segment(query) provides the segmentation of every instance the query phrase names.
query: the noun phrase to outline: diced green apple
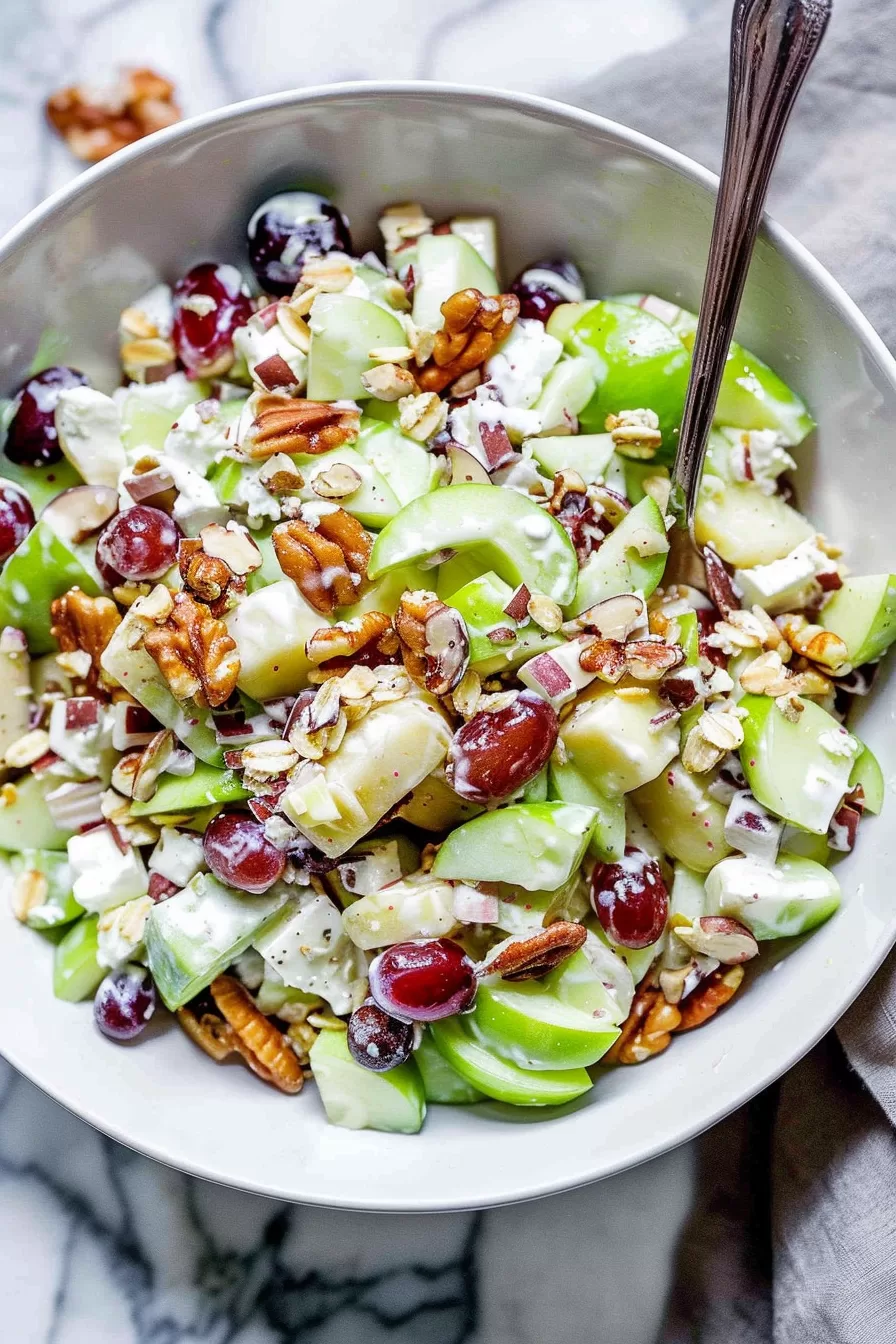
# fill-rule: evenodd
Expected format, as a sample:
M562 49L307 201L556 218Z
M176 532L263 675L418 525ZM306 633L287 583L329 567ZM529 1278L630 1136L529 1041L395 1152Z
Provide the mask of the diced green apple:
M797 936L817 927L836 911L841 901L841 891L836 877L827 869L810 859L782 852L774 866L750 857L730 857L715 867L705 881L710 912L734 918L746 925L758 940Z
M369 1129L385 1132L412 1134L420 1131L426 1114L426 1101L422 1079L413 1059L381 1074L358 1065L349 1053L345 1032L333 1029L320 1032L310 1050L310 1065L329 1122L336 1126L354 1130Z
M436 877L469 881L503 881L518 885L529 891L553 891L562 886L577 869L587 848L595 816L593 808L556 802L511 805L485 814L452 831L439 850L432 871Z
M498 915L494 922L495 927L515 936L521 934L530 935L558 919L580 922L590 911L587 885L581 870L577 868L566 882L556 889L532 891L510 883L496 881L493 886L498 903Z
M199 873L179 892L152 908L146 923L144 936L150 970L163 1001L172 1011L184 1005L245 951L288 897L289 888L278 886L261 895L250 895L226 886L207 873Z
M0 756L4 753L11 744L23 736L29 730L32 703L31 660L23 642L24 634L11 631L0 639Z
M308 362L307 394L310 399L323 401L367 399L370 395L361 382L361 374L374 366L377 360L370 358L370 351L405 346L407 341L405 330L396 316L372 301L340 293L318 295L308 319L312 334Z
M707 914L707 900L704 873L692 870L681 863L675 863L672 886L669 895L668 925L670 932L662 952L662 968L669 970L683 969L692 961L693 953L681 939L674 937L675 919L685 919L690 925Z
M66 853L43 849L28 849L10 856L10 869L14 880L25 873L38 873L46 882L46 890L40 903L27 910L25 921L30 928L41 930L50 930L70 924L84 913L83 908L73 895L71 869Z
M701 486L695 522L696 540L701 547L711 543L723 559L740 569L769 564L788 555L802 543L815 535L812 525L778 495L766 495L758 486L748 483L727 483L716 477L706 476Z
M618 1027L628 1015L634 995L634 979L626 963L592 932L588 931L583 947L542 979L540 984L564 1003L594 1018L605 1027Z
M161 382L150 384L131 384L116 395L121 413L121 437L130 462L145 454L162 454L169 431L187 407L209 395L209 383L188 380L184 374L177 374Z
M65 851L70 832L61 830L55 824L46 803L46 795L58 787L62 781L50 772L38 774L25 774L15 783L15 799L0 810L0 851L13 851L40 850Z
M497 222L493 216L481 215L459 215L450 219L449 226L451 233L467 241L479 254L492 271L497 272L498 252Z
M464 288L475 288L485 295L497 295L500 291L494 271L471 244L463 238L453 234L429 235L419 237L414 270L413 322L418 326L438 331L444 322L440 307L445 300Z
M488 485L470 484L444 488L410 502L382 531L375 542L367 571L373 579L401 565L418 562L443 549L465 550L475 547L490 558L490 567L515 587L524 582L531 590L548 596L563 605L573 598L578 570L575 552L563 528L553 518L524 495Z
M663 515L653 497L645 496L624 518L595 553L590 556L579 573L575 597L570 610L576 614L605 599L622 593L638 591L648 598L662 579L669 548Z
M0 451L0 478L8 480L17 485L28 495L36 517L40 514L45 506L62 491L81 484L81 478L73 466L65 459L45 467L24 466L13 462Z
M666 853L697 872L706 872L732 851L723 834L727 808L710 796L708 789L711 776L690 774L677 759L650 781L632 793L631 800L644 821L659 841Z
M427 1102L442 1104L459 1105L473 1104L484 1100L484 1095L464 1079L448 1062L433 1043L428 1028L423 1034L420 1044L414 1052L413 1058L419 1070Z
M577 766L568 761L564 763L552 758L549 767L548 794L550 799L586 806L594 809L595 819L589 844L589 852L602 861L613 862L622 857L625 845L626 827L624 799L620 796L610 796L601 792Z
M826 834L833 816L850 786L850 777L863 745L816 703L807 699L797 722L788 720L770 696L745 695L738 706L748 712L743 724L745 737L741 750L741 764L752 792L759 802L770 811L792 824L819 835Z
M241 601L226 618L227 629L236 643L240 660L239 689L259 701L296 693L306 685L311 666L305 652L306 641L315 631L330 622L308 603L291 580L283 579L251 594Z
M352 903L343 913L343 927L354 944L364 950L371 950L396 943L424 938L438 938L451 933L458 925L454 910L454 890L451 884L421 873L412 874Z
M422 445L402 433L397 425L363 416L359 436L353 447L386 481L402 507L414 499L429 493L441 482L440 460L428 452Z
M506 610L515 590L490 571L469 583L446 599L447 604L459 611L465 622L470 642L470 666L482 676L490 676L499 671L514 669L529 658L563 643L562 636L546 633L530 619L519 624L506 616ZM492 632L509 630L514 634L510 641L497 643L488 637Z
M376 611L391 615L395 614L403 595L409 590L426 589L431 586L433 575L431 570L427 572L413 565L407 565L387 573L374 583L367 585L357 602L339 611L339 619L343 622L350 621L367 612Z
M65 933L54 949L53 991L56 998L69 1002L77 1002L92 997L106 974L106 969L97 961L98 943L98 915L86 915L77 920Z
M854 789L857 785L861 785L864 792L864 806L866 810L876 815L882 811L885 796L886 786L882 769L878 760L867 745L863 745L861 750L855 761L849 781L850 790Z
M444 770L440 767L417 785L398 809L397 816L411 825L428 832L437 832L451 829L479 814L482 810L480 806L463 799L450 787L445 777Z
M299 498L312 502L319 501L321 494L314 488L316 479L337 464L347 465L360 479L360 486L337 503L366 527L380 529L399 511L401 503L388 482L371 462L352 447L344 446L319 455L297 454L292 458L306 483L298 493Z
M547 322L546 327L547 333L566 344L566 338L570 332L587 312L599 304L600 300L586 300L574 302L562 303L555 308ZM631 300L619 300L627 302Z
M510 984L496 979L494 983L485 980L480 984L471 1021L472 1032L489 1049L524 1069L536 1071L588 1067L596 1063L619 1036L618 1028L567 1003L534 981Z
M896 575L883 574L870 576L846 578L843 585L823 608L819 619L822 626L843 638L849 652L849 661L855 666L876 660L887 650L896 637Z
M530 451L535 462L550 478L562 470L575 470L588 485L603 479L614 452L613 440L609 434L583 434L579 435L562 435L529 439L524 442L524 451Z
M63 541L45 520L38 520L37 524L5 563L0 574L0 627L8 625L24 630L31 654L41 654L56 650L57 644L50 632L51 621L50 608L52 600L76 585L89 595L97 595L102 589L90 554L86 547Z
M639 700L630 700L616 695L613 689L600 685L598 690L586 692L573 712L561 727L561 737L571 764L602 792L612 796L630 792L656 778L679 753L679 734L676 724L663 724L658 732L651 730L651 721L665 707L654 692Z
M252 796L252 791L244 787L238 774L233 770L216 768L198 760L190 776L162 774L152 798L144 802L135 800L131 804L131 812L134 817L189 812L217 804L225 804L240 801Z
M311 841L333 858L345 853L445 759L451 739L450 730L436 703L425 697L408 696L401 700L383 705L349 727L338 750L287 789L281 804L285 813Z
M548 373L541 391L532 408L541 418L544 434L566 429L567 433L576 426L578 417L591 400L595 392L596 380L589 360L582 357L566 358L560 362Z
M454 1017L432 1024L430 1028L435 1045L454 1069L476 1089L495 1100L521 1106L537 1106L560 1105L574 1100L594 1086L588 1074L583 1068L543 1071L529 1071L501 1057L485 1046L459 1018Z

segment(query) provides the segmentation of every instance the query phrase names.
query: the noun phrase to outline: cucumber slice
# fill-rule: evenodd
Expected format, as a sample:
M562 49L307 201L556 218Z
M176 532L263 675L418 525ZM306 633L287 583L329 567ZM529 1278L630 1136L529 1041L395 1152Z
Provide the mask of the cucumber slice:
M27 912L25 921L30 928L41 931L58 928L70 924L84 913L84 909L73 895L71 868L65 853L41 849L29 849L10 856L10 869L14 880L24 873L31 872L41 874L46 880L47 888L43 901Z
M696 872L706 872L732 851L725 838L724 829L727 809L707 792L712 776L690 774L678 759L661 771L656 778L632 792L631 800L643 820L669 855Z
M375 349L405 346L407 339L404 329L396 316L371 301L346 294L322 294L315 300L309 319L312 334L308 359L307 394L310 400L326 401L367 399L370 395L361 382L361 374L375 365L368 352Z
M532 408L541 418L544 433L565 429L570 430L576 427L578 416L594 396L596 384L594 373L588 360L580 357L564 359L548 373L541 391Z
M353 1130L370 1129L385 1132L410 1134L420 1132L426 1113L426 1102L423 1083L416 1065L410 1060L384 1073L377 1073L359 1066L349 1053L345 1032L334 1030L321 1031L310 1050L310 1064L329 1123Z
M731 857L718 864L706 878L706 891L710 912L735 918L748 927L758 940L796 936L810 931L829 918L840 905L841 893L838 881L830 871L810 859L783 852L774 866L750 857Z
M590 1067L602 1057L618 1037L620 1030L561 1000L540 985L530 982L509 985L503 982L492 983L480 983L471 1020L471 1031L484 1046L522 1068L536 1071Z
M58 829L46 805L46 795L62 783L59 777L48 773L24 775L15 785L15 800L0 810L0 850L23 852L33 850L64 851L71 832Z
M429 1031L425 1030L420 1043L413 1056L420 1073L427 1102L456 1105L474 1104L485 1099L483 1094L470 1084L451 1066L433 1043Z
M570 761L562 764L552 758L549 767L548 798L589 807L595 811L595 820L589 844L589 852L602 861L613 862L621 858L624 852L626 833L625 804L621 796L609 797L602 792Z
M386 481L401 507L436 488L441 478L439 461L420 444L402 433L398 427L366 415L362 418L360 434L353 447Z
M806 700L798 722L790 723L769 696L745 695L738 704L748 712L743 724L745 736L741 751L742 767L754 796L766 808L792 824L819 835L825 835L843 796L848 790L853 769L863 745L813 700Z
M864 744L860 753L856 759L849 780L849 786L852 790L858 785L862 786L864 793L864 805L866 810L876 815L882 811L886 787L883 771L877 759L868 746Z
M841 589L836 592L822 610L819 620L825 628L840 636L846 643L851 663L855 666L876 660L884 654L896 637L896 575L884 574L846 579Z
M524 581L531 590L549 596L562 605L573 598L578 570L576 554L563 528L533 502L517 492L480 484L466 484L443 488L409 503L381 532L374 545L367 571L373 579L403 564L416 563L445 548L463 551L475 547L490 557L490 567L515 587Z
M500 290L495 274L472 245L464 239L453 234L423 235L418 240L414 270L415 282L413 304L413 321L418 326L434 330L441 329L443 322L441 307L443 302L462 289L474 287L485 295L497 295Z
M190 812L215 804L226 804L242 800L252 796L251 791L243 786L240 776L231 769L218 769L198 760L192 774L188 776L162 775L152 798L146 802L134 801L131 805L132 815L136 817L161 814Z
M613 440L609 434L551 436L528 439L523 446L525 451L530 451L535 462L552 478L560 470L575 470L588 485L603 479L614 452Z
M584 1068L544 1071L528 1071L497 1055L474 1037L458 1017L431 1024L430 1030L434 1044L447 1061L467 1082L492 1099L520 1106L544 1106L564 1104L581 1096L594 1085Z
M65 459L46 467L31 467L19 465L0 453L0 478L5 478L21 488L28 495L36 516L62 491L82 483L80 476L74 467Z
M537 654L564 643L561 636L548 634L529 619L519 626L507 617L505 610L515 590L491 571L472 581L446 599L447 604L459 611L464 620L470 640L470 666L482 676L489 676L499 671L513 669ZM514 638L508 643L497 644L488 637L491 632L513 630Z
M441 846L432 869L433 875L440 878L476 881L504 881L520 886L529 891L554 891L565 883L580 864L588 844L595 817L593 808L557 802L512 805L481 815L453 831Z
M98 915L86 915L69 928L54 950L53 991L56 998L70 1002L76 1002L92 997L107 972L97 961L98 943Z
M209 874L200 873L182 890L152 909L147 920L144 935L149 967L164 1002L172 1011L184 1005L245 951L288 898L288 888L275 888L262 896L245 894L225 886Z
M645 496L625 517L594 554L590 556L579 573L575 597L570 611L576 615L598 602L617 594L638 591L648 598L657 587L663 575L669 548L663 515L653 498Z
M0 572L0 627L10 625L24 630L31 654L41 654L56 650L57 642L50 632L51 621L50 608L52 600L75 586L92 596L100 593L101 587L88 548L63 541L44 520L38 520L37 524L8 559Z
M641 700L633 701L617 696L612 689L600 686L596 692L589 691L582 696L573 713L561 726L561 735L571 764L590 782L602 792L612 797L627 793L655 779L679 753L679 736L677 724L665 724L658 733L651 730L651 721L664 707L655 692Z

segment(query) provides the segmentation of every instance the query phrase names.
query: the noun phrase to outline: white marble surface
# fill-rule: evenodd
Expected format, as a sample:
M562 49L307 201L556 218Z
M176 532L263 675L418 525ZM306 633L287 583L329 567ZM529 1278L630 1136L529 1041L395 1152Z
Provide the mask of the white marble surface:
M347 1214L288 1207L187 1179L103 1139L0 1063L0 1337L12 1344L280 1344L300 1340L315 1344L423 1344L579 1344L590 1338L613 1344L649 1344L659 1328L672 1250L691 1197L693 1151L687 1148L601 1185L517 1209L421 1219ZM561 92L619 60L678 39L703 0L441 0L341 0L3 0L0 10L0 226L6 227L79 168L43 126L41 108L48 91L77 78L99 79L120 64L148 64L174 77L186 113L288 86L359 77L455 78L543 92Z

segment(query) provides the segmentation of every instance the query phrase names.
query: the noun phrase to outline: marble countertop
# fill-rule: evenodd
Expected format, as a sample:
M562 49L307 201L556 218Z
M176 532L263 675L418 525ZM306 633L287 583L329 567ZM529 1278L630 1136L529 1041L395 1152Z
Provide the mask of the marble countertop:
M340 1213L286 1206L192 1180L121 1148L69 1115L0 1061L0 1333L13 1344L285 1344L296 1339L316 1344L418 1344L578 1344L591 1337L612 1344L650 1344L659 1329L674 1249L695 1188L693 1145L597 1186L521 1207L482 1214L408 1218ZM628 66L681 40L719 6L704 0L439 0L381 0L377 7L349 0L43 0L5 0L0 12L1 228L5 228L79 167L43 125L41 106L50 90L78 79L99 80L120 64L148 64L173 77L188 115L240 98L301 84L369 77L460 79L585 99L597 107L594 78L607 76L607 111L617 114L631 92ZM693 146L709 162L721 138L725 24L717 15L710 43L722 73L696 107ZM661 135L662 109L654 104L641 124Z

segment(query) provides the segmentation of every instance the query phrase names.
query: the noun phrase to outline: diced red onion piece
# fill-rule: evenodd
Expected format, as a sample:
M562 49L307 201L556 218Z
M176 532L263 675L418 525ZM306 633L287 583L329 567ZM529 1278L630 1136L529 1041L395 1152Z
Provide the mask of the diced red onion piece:
M775 862L783 830L782 823L770 815L757 801L749 790L740 790L735 794L730 803L724 826L724 836L729 845L747 855L764 861Z
M160 726L150 713L142 706L119 702L112 706L113 725L112 730L112 743L116 750L125 751L135 747L145 746L159 730Z
M157 871L153 871L149 873L148 886L148 896L156 903L160 903L174 895L181 889L174 883Z
M530 662L527 669L533 680L539 684L547 695L551 698L566 694L573 689L573 682L565 671L548 652L540 655Z

